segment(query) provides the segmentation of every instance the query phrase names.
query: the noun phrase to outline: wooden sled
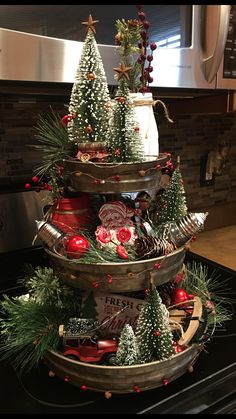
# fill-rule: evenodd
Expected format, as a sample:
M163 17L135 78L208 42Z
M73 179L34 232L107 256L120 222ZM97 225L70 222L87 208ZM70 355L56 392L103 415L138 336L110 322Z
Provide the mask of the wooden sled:
M185 346L191 341L197 332L201 323L203 322L202 316L203 310L201 299L197 296L190 302L193 302L192 311L191 315L187 310L182 309L182 307L178 309L179 308L169 309L169 318L172 331L176 330L177 331L181 331L181 336L177 344ZM188 320L188 326L186 330L184 330L184 325ZM183 306L183 303L180 304Z

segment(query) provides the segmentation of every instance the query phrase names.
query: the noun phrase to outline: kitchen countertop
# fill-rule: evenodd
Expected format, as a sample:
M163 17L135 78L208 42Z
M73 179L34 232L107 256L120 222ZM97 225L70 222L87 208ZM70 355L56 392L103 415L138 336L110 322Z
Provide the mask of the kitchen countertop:
M197 240L191 243L191 251L209 260L217 263L225 267L236 271L236 225L231 225L224 227L207 231L203 231L198 234L196 239Z

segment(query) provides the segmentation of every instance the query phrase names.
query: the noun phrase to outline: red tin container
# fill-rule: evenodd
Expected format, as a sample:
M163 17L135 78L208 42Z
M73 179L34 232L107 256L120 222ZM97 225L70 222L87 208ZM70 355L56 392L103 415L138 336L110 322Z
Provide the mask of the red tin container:
M93 223L93 216L91 206L90 198L88 194L82 194L78 197L68 198L61 198L51 207L50 212L50 219L52 223L56 226L62 231L66 233L75 234L82 230L91 230Z

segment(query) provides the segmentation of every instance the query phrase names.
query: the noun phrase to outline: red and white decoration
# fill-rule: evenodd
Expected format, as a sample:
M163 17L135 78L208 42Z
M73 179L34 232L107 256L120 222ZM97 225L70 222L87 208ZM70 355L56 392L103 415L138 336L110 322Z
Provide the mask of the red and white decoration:
M116 249L117 247L133 245L137 235L133 221L130 219L134 216L135 210L126 206L123 202L119 201L115 201L104 204L100 209L98 215L102 223L95 231L96 239L101 246L102 247L107 247Z

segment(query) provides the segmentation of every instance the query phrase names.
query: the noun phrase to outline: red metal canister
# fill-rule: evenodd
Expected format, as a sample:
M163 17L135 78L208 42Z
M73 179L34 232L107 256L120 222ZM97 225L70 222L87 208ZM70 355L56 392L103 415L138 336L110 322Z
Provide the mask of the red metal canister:
M77 233L81 230L87 230L91 231L92 225L93 216L91 206L90 198L88 194L82 194L78 197L66 198L62 198L56 201L50 210L50 219L53 224L59 228L62 232L73 234Z

